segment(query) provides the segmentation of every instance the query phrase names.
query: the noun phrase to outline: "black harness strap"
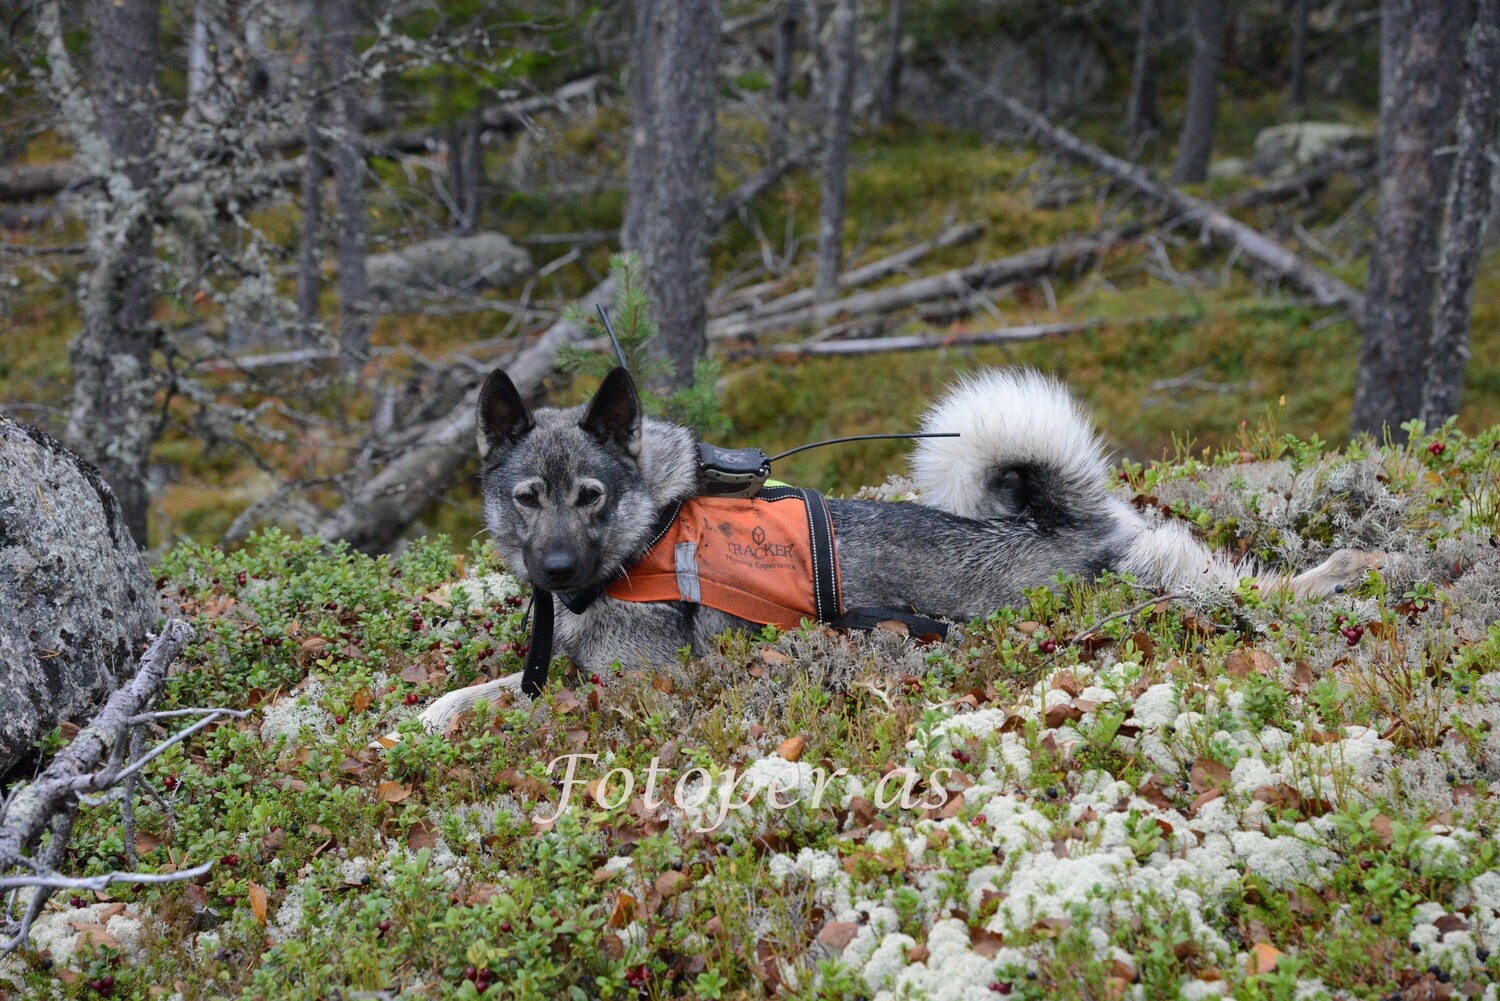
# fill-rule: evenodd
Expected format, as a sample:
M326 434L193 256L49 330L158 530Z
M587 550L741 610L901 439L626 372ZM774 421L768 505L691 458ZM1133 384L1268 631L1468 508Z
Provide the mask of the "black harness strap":
M553 593L537 588L533 597L532 608L533 618L531 635L522 673L521 692L532 698L538 697L545 688L553 649L554 631L554 608Z

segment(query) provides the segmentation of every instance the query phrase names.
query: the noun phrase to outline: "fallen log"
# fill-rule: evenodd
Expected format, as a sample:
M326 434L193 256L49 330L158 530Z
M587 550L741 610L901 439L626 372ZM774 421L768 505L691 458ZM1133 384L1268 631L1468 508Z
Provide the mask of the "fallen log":
M1324 159L1306 170L1280 180L1274 181L1237 193L1226 200L1223 207L1227 211L1241 211L1293 198L1306 198L1323 187L1340 174L1361 172L1374 166L1375 158L1372 151L1347 151Z
M838 316L883 313L939 299L954 297L1051 273L1066 265L1092 258L1134 237L1142 227L1135 226L1071 240L993 260L820 304L816 303L766 316L746 318L728 317L709 323L709 336L720 339L748 338L770 331L826 322Z
M1267 272L1323 305L1340 305L1359 315L1363 307L1364 295L1347 284L1315 267L1271 239L1235 219L1213 204L1193 197L1153 177L1145 168L1116 157L1056 124L1007 95L993 94L997 101L1014 117L1059 151L1086 164L1171 210L1186 222L1199 224L1208 234L1237 248L1242 255L1262 266Z
M978 238L983 232L983 226L973 223L952 225L933 238L916 244L864 265L848 270L838 278L839 288L857 288L885 279L916 263L934 251L964 244ZM723 298L710 306L715 316L743 318L766 316L808 306L815 302L814 289L800 289L762 302L758 296L766 290L766 286L753 286Z

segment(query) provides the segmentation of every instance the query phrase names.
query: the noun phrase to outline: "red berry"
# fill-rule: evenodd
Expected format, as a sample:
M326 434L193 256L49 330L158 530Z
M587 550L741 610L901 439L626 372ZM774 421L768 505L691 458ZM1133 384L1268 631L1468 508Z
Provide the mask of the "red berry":
M990 819L981 813L979 816L975 817L972 822L976 828L980 826L980 825L989 823Z
M389 919L383 919L378 923L377 927L380 934L385 934L391 928L391 923Z
M1010 994L1012 987L1008 984L995 981L988 984L988 989L992 992L1004 995Z
M71 897L69 902L71 907L78 909L82 908L86 906L86 902L83 897L76 896Z
M512 930L512 923L508 920L503 920L500 925L500 930L504 933L510 933Z
M1049 638L1039 641L1038 647L1041 652L1047 654L1051 654L1055 652L1056 648L1056 641Z
M329 611L333 611L337 610L338 606L336 602L332 601L328 601L323 605L324 609Z
M111 975L106 975L101 980L104 991L109 992L115 985L115 978Z
M167 775L162 781L164 787L169 791L175 789L178 784L178 779L173 775Z
M220 863L227 867L235 867L241 862L237 854L228 854L220 858Z
M487 631L493 631L495 624L493 620L487 619L482 624L482 628Z
M336 725L343 725L345 722L345 718L342 714L334 717L334 721Z
M241 586L246 585L248 578L247 572L242 571L237 573L236 578L237 583Z
M475 967L470 966L465 968L463 979L465 980L472 981L476 979L477 971Z
M404 703L407 705L414 705L418 703L420 697L414 692L407 694L404 698Z
M596 673L591 675L591 683L597 686L602 686L603 683L599 675Z
M413 613L411 620L412 628L419 631L423 628L424 621L421 615Z
M524 658L529 654L529 645L525 644L520 644L515 647L515 650L518 656Z
M1443 454L1446 449L1445 443L1439 441L1435 441L1429 444L1428 449L1431 454L1435 456Z
M971 760L969 754L965 751L961 749L956 749L952 751L952 756L954 760L962 764L967 764Z

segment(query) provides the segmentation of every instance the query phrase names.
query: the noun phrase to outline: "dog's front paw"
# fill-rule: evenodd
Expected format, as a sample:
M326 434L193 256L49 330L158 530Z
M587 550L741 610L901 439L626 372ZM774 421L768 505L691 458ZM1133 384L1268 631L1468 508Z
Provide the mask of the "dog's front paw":
M1324 597L1341 592L1347 587L1361 580L1369 570L1378 568L1387 556L1382 552L1372 552L1353 549L1342 549L1337 551L1321 564L1294 577L1289 585L1292 592L1299 597Z

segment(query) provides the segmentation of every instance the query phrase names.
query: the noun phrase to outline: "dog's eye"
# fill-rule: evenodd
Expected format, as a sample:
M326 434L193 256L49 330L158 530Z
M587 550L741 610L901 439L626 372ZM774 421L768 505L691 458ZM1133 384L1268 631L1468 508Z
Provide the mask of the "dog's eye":
M514 495L513 499L519 506L531 508L537 508L541 507L538 492L532 490L518 492Z
M602 499L603 495L602 491L593 487L583 487L578 491L576 505L582 507L592 506Z

